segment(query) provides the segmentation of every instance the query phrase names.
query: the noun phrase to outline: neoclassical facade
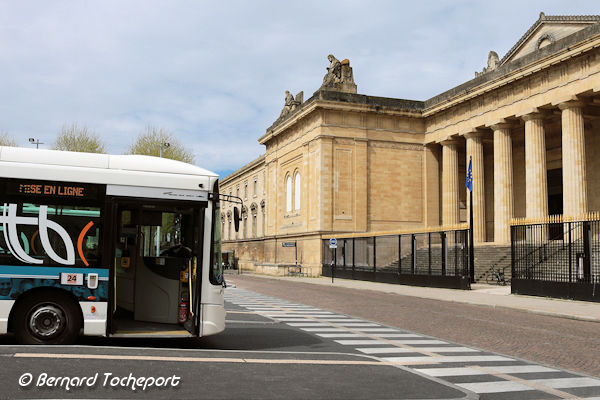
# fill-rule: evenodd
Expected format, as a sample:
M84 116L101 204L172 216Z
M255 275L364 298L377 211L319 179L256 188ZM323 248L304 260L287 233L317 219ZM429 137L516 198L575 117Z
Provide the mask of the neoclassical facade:
M295 249L281 246L283 242L295 242L300 263L313 269L313 275L320 273L322 235L355 232L372 232L454 225L467 221L468 198L465 183L468 160L472 160L473 185L474 239L477 246L504 245L510 242L510 220L516 217L538 218L558 214L575 217L600 208L600 16L545 16L542 12L539 18L507 54L500 59L495 52L490 52L487 66L471 80L425 101L384 98L357 94L349 61L339 61L332 55L322 86L305 103L301 92L295 98L288 93L282 114L258 141L265 146L265 154L221 181L221 192L242 197L246 208L240 233L231 232L231 206L223 205L224 248L236 250L240 264L245 268L272 273L282 273L282 266L295 263Z

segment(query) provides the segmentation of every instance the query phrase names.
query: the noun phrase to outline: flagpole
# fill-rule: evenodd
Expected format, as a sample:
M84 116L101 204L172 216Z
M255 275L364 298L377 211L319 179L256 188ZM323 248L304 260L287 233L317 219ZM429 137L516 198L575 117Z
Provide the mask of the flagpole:
M474 232L473 213L473 194L472 181L471 183L471 187L469 191L470 195L469 208L470 223L469 230L469 252L470 274L470 282L473 283L475 282L474 252L474 237L473 230ZM470 155L469 166L470 168L471 166L472 157ZM471 174L471 182L472 180L472 173L470 170Z
M474 254L474 248L473 217L473 193L471 189L470 194L470 217L469 238L469 242L470 248L469 246L470 269L470 280L473 284L475 281Z

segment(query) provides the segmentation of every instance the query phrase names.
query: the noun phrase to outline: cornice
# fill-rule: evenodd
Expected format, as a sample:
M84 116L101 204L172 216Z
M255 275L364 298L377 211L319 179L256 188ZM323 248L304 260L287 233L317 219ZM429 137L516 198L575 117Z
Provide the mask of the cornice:
M500 61L500 65L504 64L511 56L515 54L522 44L526 42L539 27L545 22L556 23L556 22L565 23L594 23L600 21L600 16L596 15L563 16L547 16L541 11L539 18L503 57Z
M316 110L327 110L363 113L374 113L379 115L402 116L400 117L419 118L422 116L422 102L408 100L380 98L375 96L357 95L343 93L344 98L337 101L335 100L323 99L321 92L318 92L303 104L302 108L280 123L270 127L264 135L258 139L258 142L263 145L294 125ZM386 101L393 103L397 103L399 107L381 104ZM401 103L406 103L412 109L405 109L401 108ZM342 101L345 100L351 100L355 99L363 102ZM343 94L335 94L340 96Z
M265 155L263 154L256 159L247 164L220 180L219 184L221 188L230 182L234 180L242 175L247 172L258 167L262 164L264 165L265 159Z
M555 45L560 44L563 40L571 38L574 34L527 56L522 57L515 61L507 64L491 72L489 76L494 78L490 79L477 86L468 87L461 91L458 90L462 85L452 90L457 90L458 93L450 97L446 100L434 103L436 98L444 95L437 96L431 99L426 101L426 107L423 113L425 118L457 105L518 80L522 78L550 67L556 64L567 60L598 47L600 47L600 24L594 26L595 34L591 37L583 41L579 41L570 46L563 47L559 50L538 58L528 56L545 54L549 48ZM513 63L524 65L513 69L510 69ZM476 82L480 77L464 84L468 86L470 82Z

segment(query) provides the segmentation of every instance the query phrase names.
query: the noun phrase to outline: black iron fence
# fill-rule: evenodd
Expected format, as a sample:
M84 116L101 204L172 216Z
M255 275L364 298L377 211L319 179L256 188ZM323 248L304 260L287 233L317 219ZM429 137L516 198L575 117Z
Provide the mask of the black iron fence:
M540 221L514 220L511 227L512 293L574 299L600 302L600 213L591 213L580 218L564 218L560 216L552 216Z
M322 245L322 275L342 278L422 286L466 289L470 288L468 273L468 230L465 225L452 227L431 229L408 233L402 232L375 234L369 236L347 235L323 237ZM337 240L337 248L330 248L330 240L333 237Z

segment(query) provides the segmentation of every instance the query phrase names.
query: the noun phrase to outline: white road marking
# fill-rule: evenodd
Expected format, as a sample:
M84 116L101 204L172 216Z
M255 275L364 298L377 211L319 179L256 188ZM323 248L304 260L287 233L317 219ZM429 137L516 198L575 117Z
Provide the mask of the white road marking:
M375 333L374 335L378 337L385 338L426 338L424 337L416 334L412 334L392 333ZM374 334L369 333L372 335Z
M322 321L331 322L342 325L346 325L348 323L365 323L365 321L364 320L356 319L343 319L325 318L318 318L318 320Z
M531 380L531 382L542 385L557 389L587 387L600 386L600 381L599 379L584 377L574 377L572 378L565 378L543 379L539 379Z
M325 338L356 338L365 337L367 336L363 335L352 333L317 333L317 337L318 336Z
M281 322L305 322L308 321L304 318L283 318L271 317Z
M331 315L331 313L320 313L314 312L316 313L308 312L304 311L300 312L285 311L277 312L271 311L273 312L264 313L264 314L269 316L290 315L294 316L313 317L320 317L320 316L332 318L349 318L345 316L339 316Z
M156 356L122 355L92 354L28 353L15 353L13 357L20 358L41 358L64 359L92 359L115 360L157 361L192 362L209 362L232 363L276 364L311 364L334 365L372 365L381 366L390 365L376 361L329 360L307 359L273 359L231 358L215 357L217 358L203 357L178 357Z
M379 345L383 344L388 345L400 344L400 345L423 344L449 344L443 341L437 340L421 340L417 339L413 340L404 340L384 341L378 340L368 339L366 340L334 340L338 343L344 345L358 346L365 345Z
M449 356L431 357L427 356L405 357L387 357L382 359L389 362L407 363L429 361L433 363L462 362L481 362L504 361L514 361L516 360L507 357L501 356L490 355L488 356Z
M491 369L500 373L512 374L525 373L530 373L553 372L559 372L559 370L538 365L522 365L518 366L496 366L494 367L486 366L486 368Z
M478 350L466 348L467 347L420 347L412 349L408 348L392 347L374 347L372 348L358 348L356 349L366 354L374 354L397 353L412 353L416 352L425 351L434 353L449 352L479 352Z
M340 328L330 327L326 327L322 328L300 328L303 330L309 332L348 332L345 330Z
M486 371L465 367L458 368L438 368L416 369L416 371L435 377L457 376L480 375L486 375ZM522 373L533 373L554 372L558 372L559 370L536 365L523 365L519 366L487 366L486 369L495 371L499 373L515 374Z
M472 391L476 393L492 393L509 392L524 391L528 391L535 390L531 387L527 386L520 383L509 381L497 381L493 382L488 382L466 383L456 383L455 385L459 386L465 389Z
M430 376L437 377L462 376L488 375L485 372L471 368L465 367L458 367L456 368L436 368L414 369L417 371ZM495 367L489 367L495 369Z

